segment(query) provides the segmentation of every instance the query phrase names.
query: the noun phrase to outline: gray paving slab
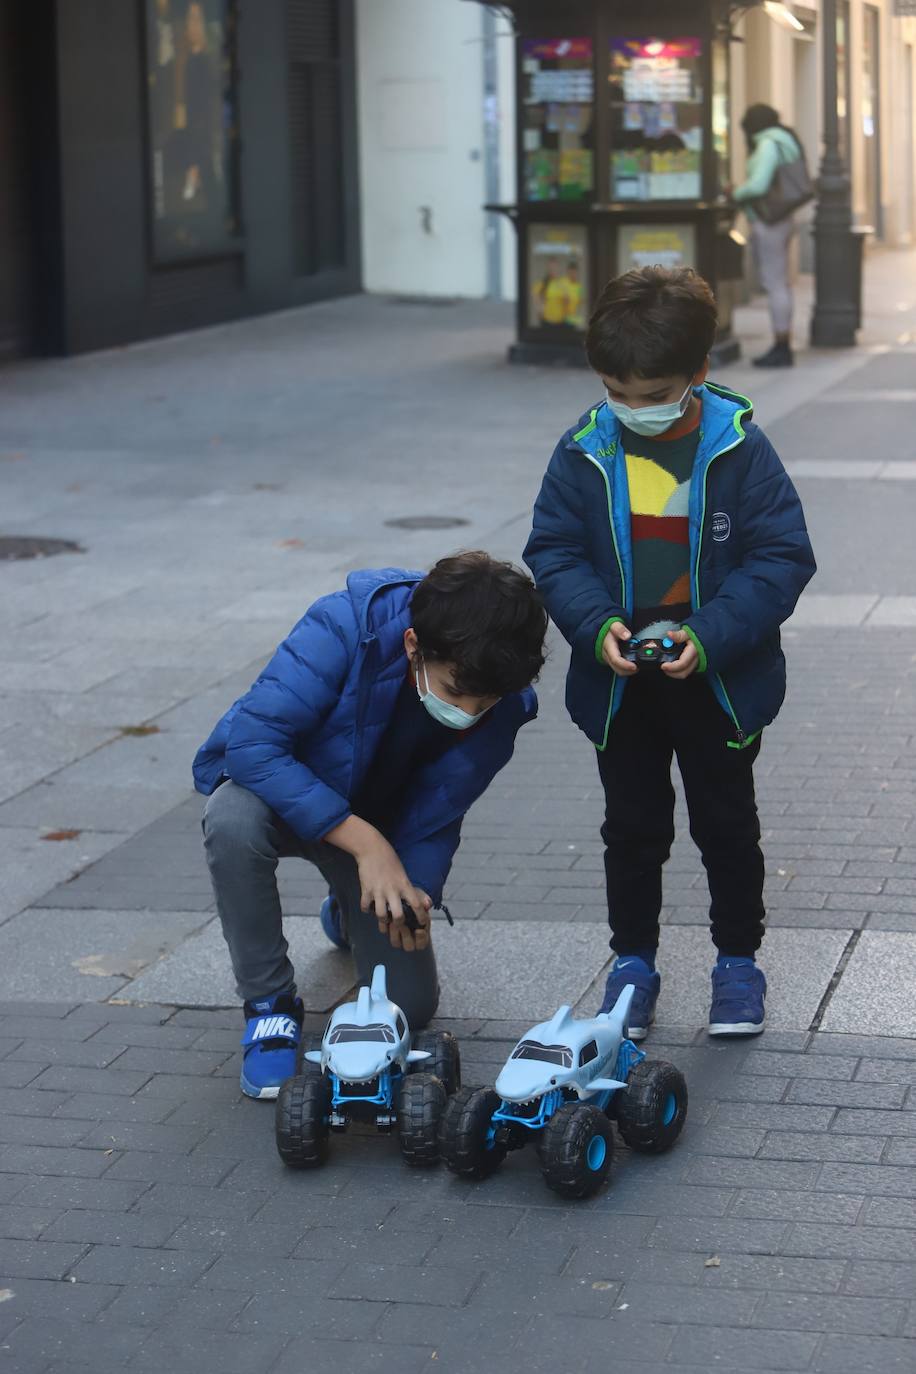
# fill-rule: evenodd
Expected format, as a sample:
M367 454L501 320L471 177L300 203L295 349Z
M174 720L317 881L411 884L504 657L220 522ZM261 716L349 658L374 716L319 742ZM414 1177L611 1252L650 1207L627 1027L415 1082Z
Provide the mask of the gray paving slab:
M862 624L879 600L878 594L823 594L811 592L806 594L786 624L788 630L813 627L854 627Z
M862 932L839 984L833 992L822 1023L824 1030L865 1035L916 1037L916 934L872 931Z
M238 1002L226 948L218 920L211 920L205 928L123 987L120 995L139 1002L151 1001L192 1006L236 1006ZM298 989L309 1011L323 1012L343 997L354 984L350 956L331 949L316 918L295 918L286 923L286 933L297 974Z
M104 999L120 992L133 974L162 958L183 941L207 918L196 912L80 911L77 918L71 910L31 909L13 918L0 928L0 995L13 1000L39 999L52 996L61 1000Z
M14 915L40 896L81 871L111 849L121 844L126 835L121 831L99 832L90 825L77 824L67 827L81 831L71 839L44 840L41 833L46 827L34 828L27 825L5 826L0 822L0 923ZM63 823L47 825L47 830L57 830Z

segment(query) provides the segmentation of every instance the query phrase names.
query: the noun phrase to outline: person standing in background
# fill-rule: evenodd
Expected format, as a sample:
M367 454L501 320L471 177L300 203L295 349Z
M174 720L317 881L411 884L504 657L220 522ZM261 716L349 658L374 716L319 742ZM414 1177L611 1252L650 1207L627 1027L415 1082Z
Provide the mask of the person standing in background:
M770 191L779 168L804 160L804 150L795 132L781 124L778 112L767 104L755 104L748 108L742 120L749 156L746 181L731 192L732 198L747 214L751 227L753 249L761 284L767 293L774 339L772 347L753 362L757 367L788 367L794 364L791 342L792 321L794 305L789 266L789 251L796 227L794 215L790 213L776 222L767 222L755 211L754 204Z

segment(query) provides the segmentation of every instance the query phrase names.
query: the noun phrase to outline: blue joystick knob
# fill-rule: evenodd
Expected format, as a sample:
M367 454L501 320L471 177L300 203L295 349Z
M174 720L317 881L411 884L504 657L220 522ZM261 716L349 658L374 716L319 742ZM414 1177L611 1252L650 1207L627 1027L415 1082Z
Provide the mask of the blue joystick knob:
M674 642L669 636L665 636L662 641L662 646L665 650L674 647Z

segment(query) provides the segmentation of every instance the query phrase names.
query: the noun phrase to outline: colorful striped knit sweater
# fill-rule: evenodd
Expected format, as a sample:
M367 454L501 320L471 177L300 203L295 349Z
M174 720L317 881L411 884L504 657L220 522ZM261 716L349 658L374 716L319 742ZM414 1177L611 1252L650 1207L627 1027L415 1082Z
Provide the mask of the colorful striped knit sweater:
M691 474L699 443L699 412L685 433L683 422L674 427L674 437L645 438L623 427L621 436L626 462L630 494L634 579L634 607L632 633L644 637L658 637L680 624L690 615L688 505Z

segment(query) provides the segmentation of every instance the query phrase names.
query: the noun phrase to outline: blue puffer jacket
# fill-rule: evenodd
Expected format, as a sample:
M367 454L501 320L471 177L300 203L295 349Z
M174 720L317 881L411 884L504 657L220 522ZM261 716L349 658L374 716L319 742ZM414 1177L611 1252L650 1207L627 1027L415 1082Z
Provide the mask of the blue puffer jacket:
M196 789L208 796L227 777L262 798L303 840L317 839L345 820L391 715L407 669L402 636L411 623L410 598L423 573L388 569L354 572L348 577L347 589L318 600L292 630L249 691L223 716L194 759L193 772ZM404 799L390 839L413 883L428 892L437 906L460 838L460 825L466 812L511 757L518 728L537 715L536 696L531 688L502 698L483 720L440 758L418 771Z
M776 716L785 695L785 664L778 627L789 616L816 567L798 496L772 445L751 419L750 402L722 388L706 384L702 389L703 417L689 495L689 534L692 613L684 623L700 651L700 670L706 672L715 697L734 723L733 747L744 747ZM628 622L633 610L633 565L628 480L618 420L603 402L562 437L550 462L534 511L533 529L524 555L554 621L572 647L566 702L573 719L600 750L606 747L610 723L620 705L626 681L613 675L596 648L600 629L614 616Z

